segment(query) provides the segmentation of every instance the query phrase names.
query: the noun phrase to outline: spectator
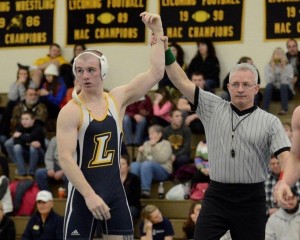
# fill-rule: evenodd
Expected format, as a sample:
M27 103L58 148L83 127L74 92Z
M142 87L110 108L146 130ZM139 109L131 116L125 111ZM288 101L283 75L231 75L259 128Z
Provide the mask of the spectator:
M165 127L164 131L163 138L167 140L171 143L172 147L173 155L173 170L176 171L182 166L189 163L190 159L191 134L191 130L183 124L183 119L182 114L180 110L175 110L171 112L171 123L169 126Z
M284 124L283 122L283 126L291 142L292 142L292 134L293 136L291 124L289 122L285 122Z
M191 107L187 99L183 96L182 97L178 99L177 106L178 109L181 110L184 116L185 120L185 125L189 127L190 128L192 133L197 134L201 134L205 133L203 125L199 118L195 112L191 110ZM195 85L204 90L209 91L209 90L205 85L205 81L204 76L202 73L198 72L194 72L193 74L192 72L191 80Z
M20 124L21 115L23 112L30 111L35 115L35 122L42 127L45 127L46 122L48 115L48 111L46 105L40 102L39 97L39 96L36 89L32 88L28 88L26 91L25 95L25 99L16 105L13 110L11 122L10 127L10 131L13 132L15 131L17 125Z
M173 107L173 103L169 94L168 90L165 88L160 88L155 91L155 97L153 105L153 113L152 124L155 124L160 125L164 127L169 125L170 123L170 112L172 111Z
M299 79L300 71L300 52L298 49L298 44L296 40L292 38L287 41L287 47L288 51L286 54L287 57L290 64L292 65L294 73L293 84L299 88L300 88L300 77Z
M1 199L0 202L0 239L5 240L15 240L16 238L16 234L14 222L5 214L2 202L1 203Z
M35 88L36 86L30 79L29 67L24 65L18 64L17 78L15 82L11 84L8 94L8 102L3 114L1 121L0 134L8 139L10 132L9 133L10 127L10 122L12 115L12 113L14 106L19 102L25 99L25 93L27 88L31 87Z
M281 170L280 164L278 159L274 156L272 156L272 157L269 164L269 171L267 179L265 182L266 201L267 217L271 216L274 213L279 209L279 207L276 202L274 198L274 196L272 192L275 186L278 181Z
M221 94L221 98L230 102L231 100L231 98L228 90L229 78L229 72L223 81L223 91ZM254 65L253 61L250 57L244 56L240 58L237 64L244 63L248 63L252 65ZM261 99L262 101L262 96L261 92L258 92L255 96L254 101L255 105L259 106ZM261 83L259 72L258 74L258 85L260 85L260 81Z
M41 98L41 102L45 103L49 112L49 118L51 119L56 118L59 112L61 107L64 103L63 104L63 100L66 94L67 89L63 79L59 77L58 69L57 68L54 64L50 64L45 70L44 73L46 78L46 82L41 86L43 87L39 90L39 94Z
M140 225L141 240L172 240L174 235L174 231L171 223L170 220L163 216L161 212L156 205L146 205L142 210L141 215L143 220Z
M187 66L186 65L184 61L184 52L181 46L178 44L174 42L169 44L169 48L170 48L174 56L178 63L182 68L185 72ZM168 76L165 71L165 73L163 78L158 84L159 88L167 88L168 91L173 91L170 89L176 89L175 87L168 77Z
M53 210L53 198L52 193L48 191L43 190L38 192L36 199L37 206L37 210L30 218L21 239L24 240L36 240L45 239L58 240L63 239L63 218L55 212Z
M294 95L294 89L292 81L293 81L293 67L288 62L288 60L282 48L278 47L273 52L270 62L266 65L265 70L265 79L267 84L265 89L263 101L263 109L268 111L270 106L271 100L281 100L281 111L277 114L282 115L287 114L288 108L288 101L292 99Z
M265 240L281 240L285 239L292 240L300 239L300 234L299 227L300 217L299 200L299 196L296 188L292 188L293 197L289 198L288 203L289 201L290 208L287 209L281 208L272 215L268 220L266 226L265 236Z
M141 186L142 192L141 196L145 198L149 198L152 180L162 181L166 181L170 176L172 172L172 150L170 142L162 139L163 133L163 128L158 125L153 125L149 127L149 141L144 142L143 146L139 146L136 162L131 162L131 172L141 178Z
M195 227L198 216L201 209L201 203L199 202L193 202L191 205L188 216L188 218L184 223L182 228L184 233L185 233L185 239L189 240L193 240L194 239L194 235Z
M43 129L35 123L35 118L33 112L28 111L21 114L21 125L17 127L11 138L6 141L5 144L6 150L10 158L13 162L17 164L18 174L24 176L27 174L25 166L25 159L29 158L29 165L28 174L32 176L34 175L37 164L40 159L44 159L45 147L45 138Z
M195 183L206 182L210 183L209 170L208 151L207 145L205 142L201 141L200 141L197 146L194 162L197 169L197 171L194 175L192 181L192 187Z
M54 43L49 46L49 53L44 57L38 58L31 67L31 75L35 82L41 84L44 74L45 69L50 65L53 64L59 69L64 64L69 64L61 54L61 46L56 43Z
M219 77L220 69L219 61L216 55L215 49L213 44L210 40L206 38L201 38L197 43L198 50L195 56L191 61L188 67L187 72L188 77L191 79L191 76L193 72L199 71L203 73L205 77L206 81L206 86L210 89L214 89L219 87L220 83Z
M73 57L71 61L70 62L71 66L72 64L73 66L74 60L79 54L85 50L86 50L86 48L85 44L81 43L77 43L79 44L75 44L73 50Z
M9 185L9 180L7 176L3 175L1 176L0 177L0 200L2 203L2 207L5 214L7 214L13 212L13 205L12 198Z
M141 190L141 183L139 177L129 171L129 156L127 155L121 155L120 162L120 167L121 179L126 193L127 199L131 214L133 220L137 220L140 216L141 206L140 200Z
M153 115L152 103L150 97L146 95L140 99L139 100L139 101L133 103L127 106L123 120L123 128L125 140L125 144L130 146L131 145L139 146L142 144L145 137L145 133L150 123L151 119Z
M279 206L275 200L273 193L273 190L278 181L281 170L280 163L279 165L279 160L273 156L272 157L269 165L270 171L267 179L265 182L266 201L267 211L267 216L269 217L279 209ZM298 196L300 193L300 180L298 180L295 185L295 189L296 189Z
M67 189L67 185L68 181L61 168L59 163L57 147L56 137L53 137L50 142L47 148L45 156L45 162L46 168L42 168L38 169L37 170L35 174L35 178L40 190L46 190L50 191L49 184L49 182L59 182L63 181L64 185L64 188Z

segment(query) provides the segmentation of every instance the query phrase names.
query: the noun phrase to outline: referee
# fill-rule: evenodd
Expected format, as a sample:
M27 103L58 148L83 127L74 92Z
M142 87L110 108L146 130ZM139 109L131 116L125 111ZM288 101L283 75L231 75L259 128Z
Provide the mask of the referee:
M244 63L236 65L230 73L228 88L231 98L231 102L226 101L215 95L198 88L189 80L184 72L176 62L169 48L166 52L166 72L173 83L190 102L203 124L205 129L209 155L211 183L205 195L200 214L197 220L194 239L201 240L219 240L229 229L233 240L263 240L265 236L265 216L266 212L264 182L267 176L267 169L272 153L282 162L289 156L290 142L280 121L277 117L262 110L254 105L254 97L260 88L257 83L258 73L254 66Z

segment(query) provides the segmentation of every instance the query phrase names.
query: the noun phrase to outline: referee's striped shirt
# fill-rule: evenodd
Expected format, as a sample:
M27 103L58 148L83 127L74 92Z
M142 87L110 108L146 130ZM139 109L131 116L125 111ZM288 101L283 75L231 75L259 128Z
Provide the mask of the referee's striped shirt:
M289 151L291 144L280 120L275 116L266 112L255 106L247 110L241 111L228 102L215 95L196 87L194 105L194 109L204 125L208 147L208 158L210 166L210 178L215 181L225 183L253 183L264 182L267 177L267 169L272 153L276 156L284 151ZM234 137L232 138L234 128Z

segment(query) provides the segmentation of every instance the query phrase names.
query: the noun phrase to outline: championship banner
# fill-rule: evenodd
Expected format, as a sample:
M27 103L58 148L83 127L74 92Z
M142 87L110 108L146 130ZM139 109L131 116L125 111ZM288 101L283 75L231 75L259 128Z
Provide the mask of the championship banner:
M296 38L300 38L300 0L265 0L266 10L266 39L279 39Z
M241 41L241 31L243 12L243 0L159 0L160 4L160 14L162 17L163 25L165 29L165 33L168 37L170 42L195 42L200 38L209 38L214 42Z
M86 44L91 43L110 43L114 42L123 43L145 43L145 26L140 17L139 14L146 10L147 0L71 0L67 0L67 44L72 45L78 43L82 43Z
M53 41L53 24L55 4L55 0L12 0L6 1L0 0L0 47L2 48L6 47L29 46L33 46L50 45Z

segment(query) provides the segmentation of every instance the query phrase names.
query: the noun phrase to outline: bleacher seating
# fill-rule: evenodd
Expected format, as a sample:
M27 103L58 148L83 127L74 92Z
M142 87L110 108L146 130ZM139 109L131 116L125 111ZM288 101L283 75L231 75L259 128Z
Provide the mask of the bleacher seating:
M162 212L164 216L168 217L171 221L175 231L175 235L174 239L183 239L183 234L182 229L183 223L186 219L188 214L189 208L192 202L193 201L187 200L177 201L173 201L162 199L158 199L157 188L158 190L158 183L154 182L152 186L151 192L150 199L141 199L143 205L149 204L153 204L157 205ZM289 101L289 110L287 115L282 116L278 116L282 122L291 122L291 117L294 110L300 103L300 91L297 91L297 93L293 100ZM15 223L17 236L17 240L21 239L21 236L24 230L29 219L29 216L11 217ZM54 198L54 209L58 214L64 215L66 203L66 199L62 199ZM196 147L199 141L205 139L205 135L197 135L193 134L192 138L191 151L191 159L193 159ZM280 102L272 102L270 108L270 112L276 115L280 110ZM12 163L9 164L10 178L11 180L15 179L16 175L16 165ZM0 93L0 108L5 107L7 102L7 94L3 93ZM130 155L132 160L135 159L137 152L137 147L126 147ZM170 181L164 182L165 192L167 192L175 184ZM57 197L57 189L60 185L54 185L56 186L51 186L51 190L54 196ZM140 222L136 221L134 226L135 226L135 237L138 233L136 229L139 223ZM47 136L52 136L54 132L49 132ZM220 89L215 93L219 93L222 91Z

